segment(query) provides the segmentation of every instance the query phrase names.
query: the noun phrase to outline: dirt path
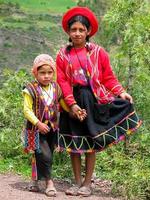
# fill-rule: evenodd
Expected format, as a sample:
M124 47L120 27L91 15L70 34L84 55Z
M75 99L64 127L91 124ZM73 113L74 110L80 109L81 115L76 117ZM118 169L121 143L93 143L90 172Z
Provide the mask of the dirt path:
M111 197L110 183L106 181L100 182L102 181L98 181L93 184L93 195L89 197L76 197L66 196L64 192L67 187L68 189L69 185L67 182L59 181L55 181L55 184L58 192L57 197L47 197L41 192L42 193L37 193L29 192L27 189L29 182L28 180L24 180L21 176L9 174L0 174L0 200L45 200L49 199L62 200L77 200L81 199L92 200L122 200L120 199ZM42 183L41 182L41 187L43 187Z

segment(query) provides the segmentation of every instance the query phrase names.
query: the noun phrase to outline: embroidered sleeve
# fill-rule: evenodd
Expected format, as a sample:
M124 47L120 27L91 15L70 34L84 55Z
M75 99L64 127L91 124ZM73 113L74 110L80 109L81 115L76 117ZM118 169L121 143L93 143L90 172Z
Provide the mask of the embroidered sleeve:
M110 60L108 55L105 50L101 48L100 52L100 56L102 67L102 84L110 91L115 95L117 96L121 94L121 93L125 91L121 84L119 82L114 73L110 64Z
M57 76L57 81L59 85L62 90L62 91L64 98L65 101L68 106L72 106L71 105L76 103L76 102L73 96L73 93L70 81L66 75L65 70L64 61L62 55L59 53L57 56L56 60Z

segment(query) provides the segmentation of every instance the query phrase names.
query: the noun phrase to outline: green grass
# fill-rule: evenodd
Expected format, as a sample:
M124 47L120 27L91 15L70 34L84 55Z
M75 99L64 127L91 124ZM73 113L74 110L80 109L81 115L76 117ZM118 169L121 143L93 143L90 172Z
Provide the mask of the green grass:
M76 2L72 0L43 0L0 0L1 7L0 12L0 22L1 28L13 28L15 29L20 28L24 30L26 30L30 28L31 27L36 27L36 29L41 29L46 28L52 30L52 28L58 26L58 24L61 24L61 17L62 15L68 8L76 5Z
M23 12L30 14L42 13L47 14L60 14L67 10L68 8L76 5L76 1L70 0L4 0L6 1L2 0L0 2L5 3L9 3L16 4L16 6L20 8Z

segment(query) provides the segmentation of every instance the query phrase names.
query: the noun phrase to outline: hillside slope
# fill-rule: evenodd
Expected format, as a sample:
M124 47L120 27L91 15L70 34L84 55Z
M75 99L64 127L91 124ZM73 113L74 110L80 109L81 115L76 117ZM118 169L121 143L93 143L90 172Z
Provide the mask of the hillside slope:
M0 54L0 69L7 67L15 70L19 68L25 67L30 67L33 61L34 57L41 53L46 53L51 54L55 59L56 52L63 44L65 39L67 39L65 34L62 32L61 23L61 19L63 12L67 10L67 8L75 5L75 1L71 1L67 0L63 1L63 7L61 0L56 0L55 3L51 0L40 0L37 5L36 0L32 0L27 4L28 1L23 1L13 0L9 1L0 1Z

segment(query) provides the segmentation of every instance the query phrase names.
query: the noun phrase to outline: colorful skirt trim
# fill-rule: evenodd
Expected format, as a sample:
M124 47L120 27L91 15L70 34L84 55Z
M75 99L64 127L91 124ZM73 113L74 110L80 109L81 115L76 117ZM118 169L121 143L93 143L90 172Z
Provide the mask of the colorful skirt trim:
M100 118L101 119L97 121L94 116L96 111L94 106L96 102L95 98L92 93L91 89L88 87L78 87L74 89L74 96L77 102L80 107L86 109L87 113L87 118L82 122L76 119L71 118L67 112L63 111L60 115L60 130L58 138L59 145L60 149L64 150L64 149L68 152L78 153L91 152L96 152L104 150L107 146L112 146L112 144L116 144L120 141L124 140L126 136L134 132L139 128L142 123L135 111L132 104L128 101L120 98L115 98L113 102L108 105L109 109L105 109L102 113L99 113Z

